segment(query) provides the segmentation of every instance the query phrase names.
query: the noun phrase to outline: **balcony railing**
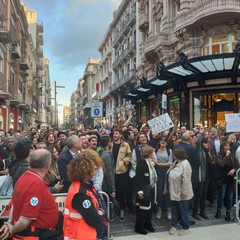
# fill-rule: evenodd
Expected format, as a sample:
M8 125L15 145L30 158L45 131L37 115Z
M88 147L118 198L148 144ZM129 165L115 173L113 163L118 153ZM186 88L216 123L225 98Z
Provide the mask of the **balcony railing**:
M120 87L125 83L131 80L136 77L136 70L134 69L132 69L120 78L109 88L110 92L112 92Z
M232 14L237 12L239 15L240 11L240 1L238 0L207 0L203 1L196 1L195 5L188 11L179 14L175 19L175 27L174 31L176 31L185 27L197 21L202 18L219 13L224 13L229 12L230 14L229 16L233 15Z
M134 50L136 50L136 45L135 41L132 41L127 47L121 55L114 61L112 67L113 65L113 69L115 69L124 59L129 54Z
M119 42L124 38L124 34L126 34L126 29L127 31L129 27L133 25L132 24L136 22L136 13L135 11L131 13L125 20L122 24L119 31L116 34L112 43L114 48L115 47L116 47Z

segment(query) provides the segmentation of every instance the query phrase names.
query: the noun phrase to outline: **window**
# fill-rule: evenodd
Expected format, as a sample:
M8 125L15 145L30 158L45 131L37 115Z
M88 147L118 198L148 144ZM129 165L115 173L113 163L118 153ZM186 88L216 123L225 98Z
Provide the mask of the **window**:
M0 73L3 73L4 75L4 54L1 48L0 51Z
M236 45L236 41L233 35L231 34L223 34L225 35L221 35L209 37L204 40L204 45L202 51L203 56L208 55L216 54L229 53L233 52L233 48L234 49Z

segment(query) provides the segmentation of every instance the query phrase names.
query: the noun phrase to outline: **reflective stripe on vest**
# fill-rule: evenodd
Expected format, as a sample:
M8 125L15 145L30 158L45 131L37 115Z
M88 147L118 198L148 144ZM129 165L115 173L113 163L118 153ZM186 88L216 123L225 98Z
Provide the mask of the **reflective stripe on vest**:
M67 208L64 209L64 214L68 215L70 218L81 219L82 219L82 215L79 213L69 212L71 211Z

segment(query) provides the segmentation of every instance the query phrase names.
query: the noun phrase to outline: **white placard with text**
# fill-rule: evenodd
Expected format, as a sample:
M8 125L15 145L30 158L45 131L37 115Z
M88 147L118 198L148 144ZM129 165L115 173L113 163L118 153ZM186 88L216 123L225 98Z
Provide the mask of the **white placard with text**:
M148 124L153 132L157 133L162 132L169 129L173 127L174 125L171 119L168 114L169 113L165 113L165 114L159 116L148 121Z

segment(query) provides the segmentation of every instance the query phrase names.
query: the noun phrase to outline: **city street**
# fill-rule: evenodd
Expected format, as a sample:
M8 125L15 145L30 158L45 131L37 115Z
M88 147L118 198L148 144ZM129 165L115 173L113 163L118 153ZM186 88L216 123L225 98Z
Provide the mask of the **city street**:
M230 222L226 222L224 218L225 214L223 210L222 216L220 219L216 219L214 216L216 212L216 206L212 207L207 206L207 210L208 220L203 219L201 220L195 220L196 224L191 226L191 230L189 234L183 237L184 239L195 240L195 239L202 240L208 239L215 240L227 239L225 234L229 234L229 239L238 239L240 232L240 226L236 219ZM159 239L164 240L173 239L180 236L173 236L168 233L170 226L170 221L164 218L160 220L156 220L154 213L153 218L153 226L157 232L153 233L143 236L134 232L135 218L135 214L126 214L126 219L124 223L120 223L119 219L116 216L114 221L110 225L111 233L110 235L114 237L114 239L129 239ZM232 217L235 218L235 213L235 208L233 208Z

